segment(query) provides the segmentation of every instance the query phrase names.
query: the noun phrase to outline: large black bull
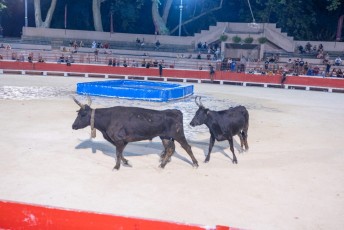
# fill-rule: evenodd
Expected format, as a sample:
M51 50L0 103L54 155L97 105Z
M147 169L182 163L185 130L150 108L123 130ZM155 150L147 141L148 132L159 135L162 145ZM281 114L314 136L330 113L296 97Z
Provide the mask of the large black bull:
M201 99L199 96L199 102L197 102L197 98L196 96L195 101L199 108L198 109L194 117L190 123L192 127L204 124L209 128L210 133L210 137L209 150L205 160L207 163L210 159L210 154L214 144L215 140L219 141L223 141L228 140L233 157L232 162L237 164L237 159L234 152L233 141L233 136L238 135L240 139L241 147L243 150L243 145L245 145L245 150L248 150L248 146L247 139L249 123L249 116L248 112L244 106L232 107L226 110L218 111L213 111L208 109L203 106L200 100Z
M160 111L134 107L127 107L119 106L108 108L93 109L90 107L91 101L89 97L89 104L81 104L78 100L73 97L74 101L80 106L77 117L72 126L75 130L84 128L90 125L92 130L95 128L101 132L104 138L116 147L116 164L114 169L120 169L120 162L122 161L124 165L128 165L128 161L123 156L123 150L129 142L133 142L151 139L158 136L161 138L164 148L164 152L161 156L161 162L160 166L164 168L175 150L174 140L178 141L192 159L193 165L197 167L198 163L193 154L190 146L185 138L183 126L183 115L181 111L174 109Z

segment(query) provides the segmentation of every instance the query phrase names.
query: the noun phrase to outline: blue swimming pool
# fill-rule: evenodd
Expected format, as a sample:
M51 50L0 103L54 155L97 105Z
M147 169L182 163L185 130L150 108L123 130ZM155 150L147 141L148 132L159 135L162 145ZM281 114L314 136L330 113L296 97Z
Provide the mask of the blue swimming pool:
M184 98L193 94L193 85L184 85L172 83L168 83L149 81L125 80L111 80L107 81L99 81L93 82L77 83L77 94L88 95L110 97L122 98L129 99L144 100L160 102L165 102L179 99Z

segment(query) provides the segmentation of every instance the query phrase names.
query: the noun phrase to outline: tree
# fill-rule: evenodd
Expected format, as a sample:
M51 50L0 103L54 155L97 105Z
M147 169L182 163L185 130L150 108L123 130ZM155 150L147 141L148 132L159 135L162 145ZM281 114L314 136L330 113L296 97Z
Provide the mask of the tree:
M162 35L166 35L169 34L169 31L167 27L166 28L166 23L168 16L169 11L165 10L167 11L164 10L164 16L165 20L160 16L159 9L159 5L161 5L160 0L152 0L152 13L153 23L155 28L155 32ZM165 7L169 5L169 7L171 6L172 2L172 0L168 0L166 5L165 6Z
M0 0L0 12L4 9L6 9L6 5L4 1L5 0Z
M93 0L92 3L92 9L93 15L94 27L96 31L103 31L102 21L101 17L101 13L100 6L101 8L101 3L107 1L105 0Z
M174 25L168 23L168 18L170 13L173 0L166 0L163 5L161 0L152 0L152 16L155 29L155 32L158 32L160 34L173 34L179 28L179 24ZM182 26L184 26L199 19L200 18L205 16L209 14L222 8L223 0L202 0L194 2L194 6L190 3L193 13L190 17L182 22ZM159 7L162 6L163 15L161 17ZM170 30L167 28L173 28Z
M47 13L46 18L44 21L42 20L41 5L41 1L39 0L34 0L35 19L36 27L38 27L49 28L51 23L52 17L55 10L57 0L51 0L50 6Z

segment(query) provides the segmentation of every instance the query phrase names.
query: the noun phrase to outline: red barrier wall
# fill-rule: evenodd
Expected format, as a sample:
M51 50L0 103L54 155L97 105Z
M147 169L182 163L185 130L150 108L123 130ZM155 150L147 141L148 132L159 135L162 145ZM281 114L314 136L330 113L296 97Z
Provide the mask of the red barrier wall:
M49 63L33 63L23 62L1 61L0 64L0 69L24 70L43 71L71 72L82 73L116 74L121 75L155 76L159 76L158 68L148 68L116 67L100 65L95 65L73 64L70 67L65 64ZM216 71L215 76L215 80L222 80L244 82L280 84L281 75L259 75L239 73ZM319 87L344 88L344 79L333 78L329 78L293 76L288 76L285 84L291 85L314 86ZM163 71L163 77L189 78L194 79L209 79L209 71L187 70L183 70L166 68Z
M152 230L156 229L171 230L202 230L206 229L205 227L185 224L160 221L118 216L106 214L95 213L73 210L59 209L51 207L47 207L0 200L0 229L52 229L50 230L59 229L81 229L86 230L90 229L105 230L117 229L124 230ZM225 226L217 226L212 229L221 230L233 229Z

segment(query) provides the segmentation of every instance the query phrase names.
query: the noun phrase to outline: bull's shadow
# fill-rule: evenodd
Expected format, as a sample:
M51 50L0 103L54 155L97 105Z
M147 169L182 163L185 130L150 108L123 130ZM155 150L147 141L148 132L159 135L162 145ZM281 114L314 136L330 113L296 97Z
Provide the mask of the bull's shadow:
M224 156L228 158L232 161L234 159L226 153L225 150L226 149L229 154L232 155L232 154L229 147L229 142L227 141L219 141L221 142L215 141L214 145L211 152L212 156L214 153L215 152L219 152L223 154ZM206 139L202 140L188 140L189 144L192 146L197 147L203 150L204 157L205 158L201 160L204 161L204 160L208 153L209 145L209 139ZM233 145L235 154L239 153L243 153L243 149L241 147L239 142L234 138L233 139Z
M156 141L146 142L130 142L126 147L123 152L123 156L125 157L140 156L152 154L156 154L159 158L163 151L163 146L161 142L157 139ZM92 153L96 154L98 150L99 151L108 156L116 158L116 153L115 155L116 150L115 146L106 141L96 141L91 139L82 140L74 149L91 149ZM192 161L188 159L188 155L186 151L182 150L183 153L179 154L179 153L175 151L172 157L174 157L192 165ZM136 146L138 149L147 148L153 149L155 151L144 151L140 153L135 152L134 153L132 147ZM177 145L180 143L176 142L174 143Z

